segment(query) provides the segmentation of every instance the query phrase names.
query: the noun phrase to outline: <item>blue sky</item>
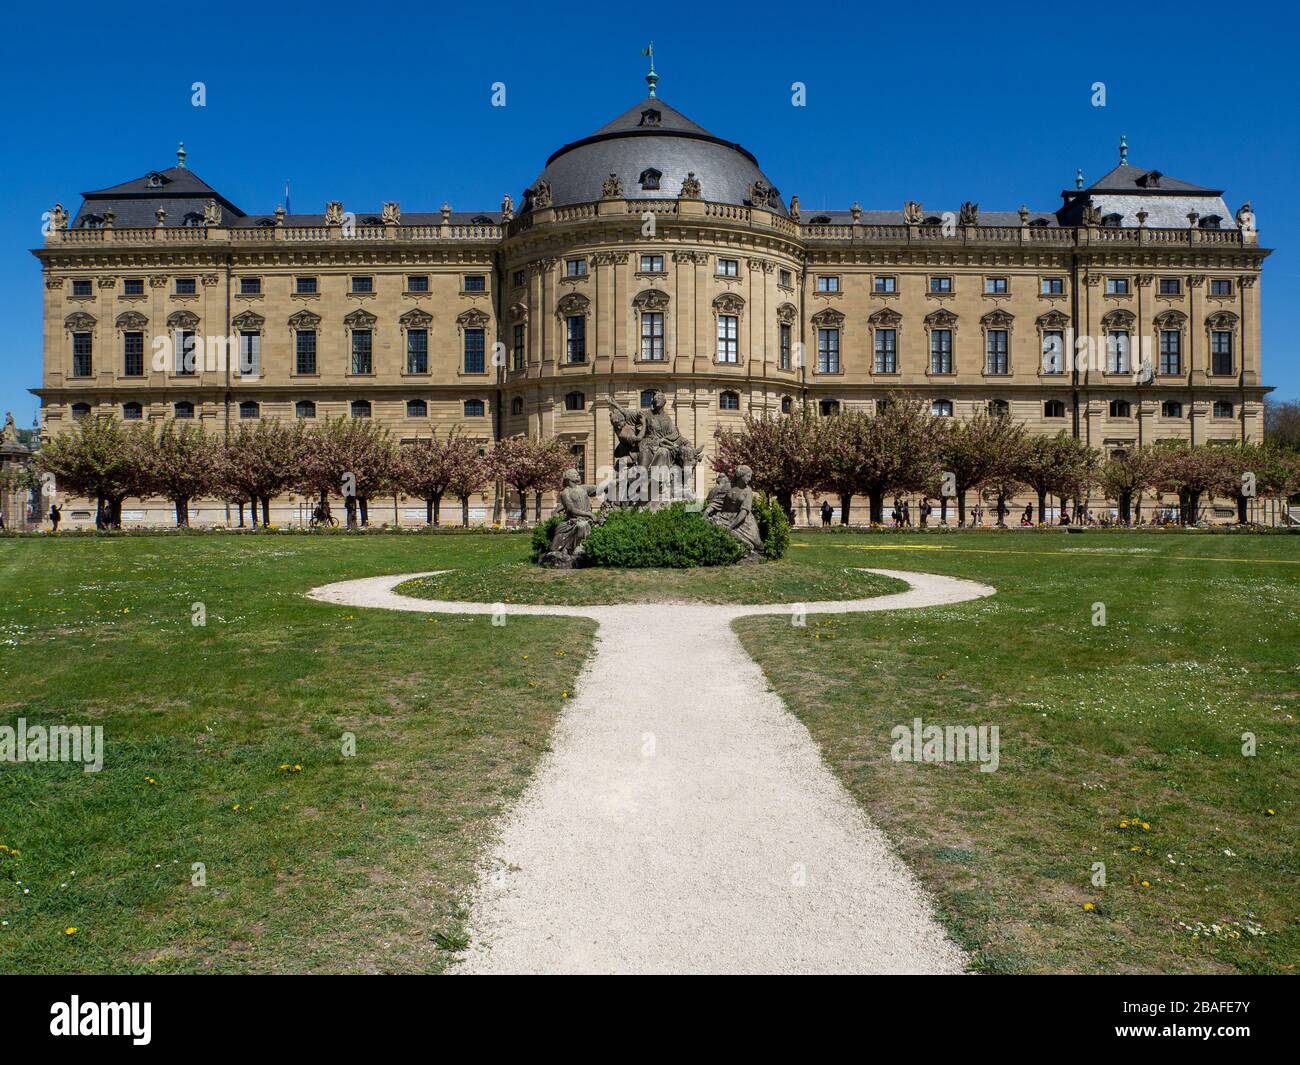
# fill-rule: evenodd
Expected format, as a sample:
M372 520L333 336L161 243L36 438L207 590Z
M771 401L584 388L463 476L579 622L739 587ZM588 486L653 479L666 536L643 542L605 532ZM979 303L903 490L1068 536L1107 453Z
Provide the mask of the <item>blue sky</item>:
M5 162L0 171L6 209L0 215L0 288L8 327L0 360L0 409L31 425L41 370L42 291L37 259L42 213L58 200L74 212L81 194L175 164L176 141L185 141L190 168L248 213L269 212L291 178L293 209L319 211L333 198L360 212L394 199L406 210L490 210L532 181L553 148L591 132L645 95L643 45L654 38L660 97L715 133L746 145L786 196L797 192L805 212L850 205L893 210L910 197L938 209L972 199L987 209L1053 209L1079 166L1090 181L1116 164L1119 134L1127 135L1131 163L1225 191L1230 208L1252 200L1264 245L1276 250L1263 271L1264 379L1278 398L1300 398L1300 364L1290 322L1300 294L1300 212L1296 204L1300 127L1296 59L1300 15L1277 4L1253 13L1193 2L1131 12L1024 6L931 3L923 9L845 9L804 19L798 4L650 6L624 17L580 4L571 15L546 5L343 5L327 1L213 16L192 8L153 9L71 3L7 13L0 57ZM794 81L807 85L807 107L790 106ZM506 84L507 107L491 107L492 84ZM206 107L191 106L191 85L206 84ZM1107 107L1092 106L1092 84L1106 85Z

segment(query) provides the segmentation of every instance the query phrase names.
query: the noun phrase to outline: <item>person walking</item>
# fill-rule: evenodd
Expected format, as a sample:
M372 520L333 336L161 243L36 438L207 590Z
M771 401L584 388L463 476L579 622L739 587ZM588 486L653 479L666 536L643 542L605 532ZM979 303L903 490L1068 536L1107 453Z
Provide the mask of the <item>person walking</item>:
M834 511L829 502L824 500L821 506L821 515L823 528L829 528L831 525Z
M926 529L928 520L933 511L933 508L928 499L922 501L919 511L919 526L922 530Z
M52 526L52 532L57 533L61 517L61 507L55 504L51 504L48 516Z

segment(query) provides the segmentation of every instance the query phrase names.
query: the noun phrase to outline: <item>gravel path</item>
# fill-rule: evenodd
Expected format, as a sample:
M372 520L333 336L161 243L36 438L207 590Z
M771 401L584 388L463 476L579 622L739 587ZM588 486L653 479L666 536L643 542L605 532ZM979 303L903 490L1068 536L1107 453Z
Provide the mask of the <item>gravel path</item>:
M647 604L582 607L508 605L507 613L593 617L599 623L596 646L557 725L551 748L516 807L504 818L500 838L476 888L471 917L472 944L459 971L474 973L773 973L778 972L961 973L965 957L934 920L928 900L884 837L828 769L810 735L772 690L731 629L733 619L754 614L790 614L790 605ZM870 568L910 584L908 591L865 600L805 604L808 614L910 609L961 602L995 593L988 585L938 575ZM492 604L431 601L400 596L391 589L419 573L333 583L308 593L315 599L354 606L443 613L491 613Z

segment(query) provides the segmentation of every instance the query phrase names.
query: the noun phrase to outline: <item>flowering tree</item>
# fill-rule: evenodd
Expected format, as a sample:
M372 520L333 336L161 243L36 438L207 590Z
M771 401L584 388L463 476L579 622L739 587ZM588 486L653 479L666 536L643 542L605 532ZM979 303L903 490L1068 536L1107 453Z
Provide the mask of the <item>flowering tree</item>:
M469 527L469 500L471 496L483 490L493 479L493 471L486 458L478 450L477 446L473 446L469 449L456 451L456 457L448 482L448 490L461 502L462 526Z
M80 419L70 431L57 435L42 446L35 457L39 472L53 474L57 490L97 500L96 528L120 528L122 502L129 496L142 494L147 490L146 475L149 446L146 440L149 432L141 425L128 428L115 418L100 416Z
M1100 465L1097 474L1097 482L1108 498L1117 501L1119 512L1119 520L1127 526L1131 521L1133 500L1136 495L1156 484L1159 460L1150 448L1138 447L1124 452L1116 452Z
M1229 448L1219 446L1191 445L1181 441L1160 441L1154 447L1156 462L1155 483L1163 490L1177 493L1180 505L1180 524L1191 525L1198 521L1202 497L1206 494L1232 495L1237 489L1236 464Z
M1096 452L1080 439L1062 431L1054 436L1034 435L1028 437L1014 472L1017 479L1037 494L1038 522L1045 521L1048 494L1054 494L1063 498L1078 491L1080 485L1092 481L1088 472L1096 463Z
M722 431L717 437L717 449L711 465L719 472L732 477L737 466L746 465L753 470L753 486L772 495L793 523L793 498L796 493L824 484L826 459L821 449L820 425L805 413L775 417L746 415L742 431Z
M454 430L445 439L418 440L399 448L395 459L394 476L402 490L426 502L426 524L439 526L441 498L450 490L457 472L462 466L481 464L476 445Z
M527 522L527 492L534 491L538 498L537 515L540 520L540 495L545 488L558 487L564 472L573 460L559 440L541 440L520 435L502 439L495 444L488 456L488 467L492 476L512 486L519 493L521 525Z
M243 504L250 503L252 525L257 525L260 500L263 525L270 524L270 500L294 485L305 452L307 433L300 421L287 426L276 419L260 419L254 424L240 422L238 429L228 436L222 449L218 488L223 497L239 505L239 525L243 525Z
M386 490L392 483L395 456L391 436L387 429L366 418L341 418L327 421L307 434L296 482L302 491L318 495L321 503L327 506L330 494L344 497L348 528L357 526L359 508L361 525L368 525L368 501L370 497Z
M174 503L177 527L189 527L189 503L193 498L209 494L217 487L220 471L220 452L217 442L206 433L202 426L191 420L178 421L171 419L163 423L156 433L146 429L141 452L143 459L143 487L146 494L162 496Z
M1300 492L1300 454L1286 446L1276 445L1264 445L1259 468L1257 472L1257 490L1268 496L1272 496L1285 514L1291 498Z
M964 524L966 492L1010 475L1017 469L1026 445L1026 434L1023 426L1014 422L1006 415L993 415L981 412L969 420L952 425L943 436L939 449L939 458L944 474L951 474L950 483L956 494L959 523Z

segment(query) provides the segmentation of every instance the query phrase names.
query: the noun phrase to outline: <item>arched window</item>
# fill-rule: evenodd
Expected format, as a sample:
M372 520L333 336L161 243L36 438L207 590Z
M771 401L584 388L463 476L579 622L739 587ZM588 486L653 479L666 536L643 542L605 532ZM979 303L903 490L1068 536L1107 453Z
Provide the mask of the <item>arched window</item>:
M350 410L352 418L370 418L372 415L372 407L370 401L362 400L351 401Z
M1109 416L1113 418L1122 419L1126 419L1132 416L1130 403L1126 400L1119 399L1111 401L1109 407Z
M739 410L740 406L740 398L737 392L728 390L720 393L719 398L719 409L726 410Z
M1109 228L1119 228L1122 224L1122 215L1117 213L1110 213L1102 217L1102 226Z
M77 419L88 417L91 412L91 408L89 404L85 403L74 403L71 407L71 414L72 418Z
M1066 413L1065 403L1060 400L1049 400L1044 403L1044 418L1064 418Z
M653 168L649 168L642 172L638 180L642 190L660 190L661 172Z
M524 401L522 397L517 396L512 399L511 410L512 415L522 415L524 411Z
M837 415L840 411L840 404L838 400L830 399L822 399L819 403L820 414L824 417Z
M650 409L656 389L643 389L640 394L639 404L642 409Z
M993 399L988 404L988 414L993 417L1001 417L1009 415L1009 405L1007 401L999 399Z
M1213 417L1218 418L1232 418L1234 415L1234 404L1230 401L1220 400L1213 403Z
M260 408L258 403L253 401L242 401L239 406L239 417L242 419L258 419L260 416Z
M788 396L782 396L780 403L780 409L782 414L791 414L793 407L792 397Z
M1183 417L1183 408L1182 403L1178 401L1167 400L1162 402L1161 411L1162 417L1179 418Z
M406 414L408 418L424 418L428 416L427 402L422 399L413 399L407 401L406 408Z
M177 401L173 407L173 416L177 419L190 419L194 418L195 410L194 404L189 401Z
M1200 228L1208 230L1216 230L1221 229L1222 217L1217 215L1207 215L1199 220L1199 224Z
M932 415L942 417L953 417L953 405L952 401L945 399L937 399L932 401L931 408Z
M464 402L464 415L467 417L483 417L485 414L485 404L483 400L479 399L469 399Z
M566 394L565 399L565 407L566 411L581 411L585 410L586 402L584 393L580 391L574 391Z
M138 402L131 401L123 404L122 413L123 420L140 420L142 417L142 405Z
M295 416L300 419L308 419L316 417L316 405L313 401L307 400L300 400L295 403Z

